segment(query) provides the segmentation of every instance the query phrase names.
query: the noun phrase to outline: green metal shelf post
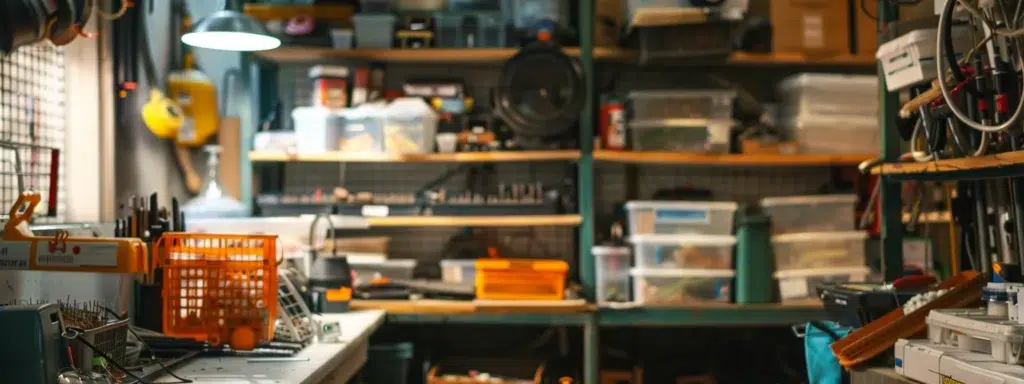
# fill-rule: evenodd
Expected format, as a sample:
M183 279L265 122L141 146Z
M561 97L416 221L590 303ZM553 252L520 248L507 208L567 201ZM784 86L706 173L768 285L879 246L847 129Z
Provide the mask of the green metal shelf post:
M594 45L595 2L591 0L579 0L579 13L580 59L585 81L585 101L579 124L579 142L581 153L577 168L577 184L579 207L579 213L582 217L582 223L578 229L579 238L578 247L580 279L586 297L594 298L596 290L596 263L590 252L594 241L595 232L594 217L594 165L593 156L595 104L595 67L593 51ZM599 334L595 315L584 327L584 365L584 383L597 383L599 364Z
M903 274L903 234L901 188L901 182L889 179L884 176L879 177L880 188L882 253L884 279L891 282ZM901 141L896 128L896 122L898 106L898 96L887 91L881 64L877 64L880 81L880 126L882 130L882 157L885 162L897 162L901 151L900 145ZM885 1L879 1L878 18L879 30L883 30L887 23L898 19L898 8Z

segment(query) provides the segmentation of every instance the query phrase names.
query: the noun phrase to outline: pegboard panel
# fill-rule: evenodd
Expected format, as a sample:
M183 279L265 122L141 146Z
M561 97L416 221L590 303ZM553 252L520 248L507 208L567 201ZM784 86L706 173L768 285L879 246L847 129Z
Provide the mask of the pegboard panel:
M22 190L38 191L44 197L34 216L37 222L58 222L63 220L66 205L65 172L63 150L65 146L66 114L65 54L63 50L46 44L20 48L6 57L0 57L0 211L3 218ZM55 167L57 175L57 199L54 212L46 208L50 205L51 176ZM57 165L52 163L54 151L60 151Z

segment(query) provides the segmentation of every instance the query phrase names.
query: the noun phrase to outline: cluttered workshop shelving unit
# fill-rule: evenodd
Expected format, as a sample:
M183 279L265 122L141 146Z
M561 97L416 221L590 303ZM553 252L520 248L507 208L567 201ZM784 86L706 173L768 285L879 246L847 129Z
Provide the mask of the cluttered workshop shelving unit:
M599 224L614 211L616 202L650 196L659 187L692 183L715 185L725 198L747 201L763 197L817 193L821 186L854 173L854 166L874 156L868 153L836 154L813 153L785 154L690 154L648 150L614 150L595 148L599 98L611 73L624 72L618 93L650 80L642 72L646 70L670 72L682 69L691 74L730 71L739 75L753 67L769 71L776 80L793 73L807 71L871 72L875 61L872 56L836 55L819 57L788 53L732 53L713 64L683 61L672 66L647 65L636 50L595 45L593 17L580 17L578 26L579 46L563 48L568 55L578 59L587 86L584 107L579 118L578 149L467 153L433 153L409 155L369 155L330 151L314 154L298 154L269 150L242 151L242 201L259 203L252 191L265 191L270 184L305 185L301 192L314 200L333 191L309 186L337 185L338 176L344 181L358 180L391 190L379 184L394 180L411 183L426 182L427 175L467 164L493 166L528 173L535 167L564 167L574 182L575 210L552 215L388 216L367 218L369 228L377 234L414 230L427 236L440 237L452 228L473 227L535 227L559 238L557 249L567 253L573 268L570 276L578 278L583 296L593 301L597 290L596 261L590 249L604 239ZM597 326L727 326L786 325L824 318L820 305L770 303L770 297L765 303L745 305L728 304L667 308L624 308L612 306L563 312L506 308L452 308L445 305L363 302L354 305L388 309L390 322L399 323L554 324L584 325L586 382L593 382L597 363ZM245 70L258 104L253 113L253 121L261 121L272 111L290 111L291 104L279 109L278 98L308 98L307 69L311 64L340 62L412 67L429 74L455 74L475 77L483 66L498 66L518 52L513 48L437 49L373 48L336 49L326 48L285 47L244 56ZM397 246L402 257L438 244L412 243ZM594 14L594 2L581 0L577 10L582 15ZM770 90L761 85L757 96L769 94ZM243 135L243 142L251 142L252 131Z

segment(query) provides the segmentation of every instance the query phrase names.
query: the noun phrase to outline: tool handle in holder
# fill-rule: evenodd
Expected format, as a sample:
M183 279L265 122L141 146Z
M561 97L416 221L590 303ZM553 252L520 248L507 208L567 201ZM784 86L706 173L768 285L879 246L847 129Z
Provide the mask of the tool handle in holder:
M35 209L41 201L41 197L38 193L32 192L22 192L9 211L9 218L4 228L4 234L16 231L17 226L24 222L26 223L30 222Z

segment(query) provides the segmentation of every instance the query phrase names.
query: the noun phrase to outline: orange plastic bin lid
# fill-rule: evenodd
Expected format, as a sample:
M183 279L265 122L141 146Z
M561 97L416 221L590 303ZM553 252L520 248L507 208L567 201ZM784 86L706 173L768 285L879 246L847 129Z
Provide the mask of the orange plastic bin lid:
M536 271L551 272L568 272L568 265L564 260L548 259L512 259L498 258L496 259L478 259L476 262L476 269L481 270L498 270L521 269L531 269Z

